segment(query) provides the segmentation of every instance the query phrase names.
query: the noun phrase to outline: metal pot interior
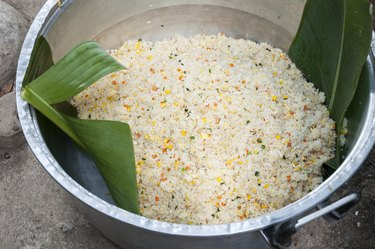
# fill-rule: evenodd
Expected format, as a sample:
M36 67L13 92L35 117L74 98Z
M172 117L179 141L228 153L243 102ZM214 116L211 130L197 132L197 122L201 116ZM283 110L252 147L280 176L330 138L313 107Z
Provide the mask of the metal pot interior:
M44 32L53 52L55 61L80 42L87 40L96 40L105 48L110 49L118 47L125 41L129 39L140 39L155 41L170 37L176 34L188 36L200 33L209 34L215 34L222 32L232 37L249 39L260 42L267 42L286 51L290 44L297 30L305 2L304 0L208 0L145 0L141 1L131 0L126 1L120 0L105 1L95 0L87 1L83 0L69 1L64 2L64 6L56 20L52 20ZM90 157L76 146L69 138L44 117L36 113L37 124L45 142L53 156L68 175L90 192L109 203L114 203L105 184ZM370 85L362 85L358 91L351 107L358 110L354 113L362 118L348 117L351 131L345 151L348 155L356 145L367 118L369 99ZM360 122L350 123L353 119L360 120Z

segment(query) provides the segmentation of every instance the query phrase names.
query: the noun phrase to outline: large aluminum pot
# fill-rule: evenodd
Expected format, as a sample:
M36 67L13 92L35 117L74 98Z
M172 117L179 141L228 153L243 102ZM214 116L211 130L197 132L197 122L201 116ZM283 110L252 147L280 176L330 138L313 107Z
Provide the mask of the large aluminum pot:
M308 216L302 217L328 198L355 173L364 162L374 144L375 132L375 96L374 63L373 52L369 55L367 63L370 83L360 87L351 107L356 109L355 115L359 117L360 122L352 123L352 117L348 117L351 131L348 140L346 159L339 169L317 188L301 199L281 209L260 217L230 224L203 226L172 224L149 219L130 213L115 206L103 181L90 158L80 150L58 129L20 98L20 90L35 39L39 35L45 35L51 46L56 61L77 43L92 39L98 41L104 48L115 48L128 39L158 40L177 34L189 35L198 33L215 34L222 31L231 36L246 38L258 41L266 41L276 46L287 49L298 27L305 1L301 0L122 0L103 1L99 0L69 0L63 1L49 0L40 11L29 30L20 56L17 74L17 102L20 121L27 140L34 153L44 167L55 180L72 195L79 209L96 227L115 243L125 248L216 248L268 248L269 243L277 247L282 247L288 244L290 235L299 227L310 220L356 199L358 195L352 194Z

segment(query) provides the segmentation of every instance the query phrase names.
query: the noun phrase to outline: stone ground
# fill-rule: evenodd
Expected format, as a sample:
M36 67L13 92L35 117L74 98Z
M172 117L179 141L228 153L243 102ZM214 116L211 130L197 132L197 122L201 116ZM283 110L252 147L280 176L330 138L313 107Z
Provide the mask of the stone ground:
M118 248L93 227L89 223L86 219L73 208L71 198L44 170L35 158L25 141L21 139L14 147L0 148L0 249L7 249L20 248L24 249L61 248L68 249L85 248L104 249ZM293 238L292 248L313 249L317 248L332 249L375 249L375 216L374 212L375 200L375 151L370 155L370 160L342 190L336 196L341 196L354 188L362 190L362 197L359 203L348 212L347 216L338 222L319 219L308 224L299 231ZM17 59L21 43L24 37L26 29L45 0L0 0L0 56L0 72L0 139L4 140L8 133L9 137L17 132L19 127L13 121L14 117L14 97L9 95L1 97L12 91L14 81L15 67L14 63ZM10 53L2 54L5 45ZM5 109L9 109L8 114L3 114Z

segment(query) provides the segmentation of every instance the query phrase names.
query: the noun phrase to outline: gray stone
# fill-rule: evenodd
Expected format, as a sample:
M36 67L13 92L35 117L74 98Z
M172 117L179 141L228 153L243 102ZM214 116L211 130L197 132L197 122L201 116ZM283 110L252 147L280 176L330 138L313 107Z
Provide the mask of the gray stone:
M12 92L0 98L0 155L6 153L18 148L25 143L25 139L21 130L17 114L15 99L15 92Z
M2 0L4 1L11 5L22 13L26 18L30 23L36 15L38 13L40 9L46 1L47 0Z
M28 26L27 21L20 12L15 9L10 5L0 0L0 67L0 87L4 84L8 82L10 78L14 76L16 72L16 68L19 55L24 38L26 34L27 26Z

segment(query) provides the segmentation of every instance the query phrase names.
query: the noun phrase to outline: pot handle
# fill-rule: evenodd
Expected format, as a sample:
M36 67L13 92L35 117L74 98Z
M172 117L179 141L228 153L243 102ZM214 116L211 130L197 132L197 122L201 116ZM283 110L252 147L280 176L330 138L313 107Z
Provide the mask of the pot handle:
M296 233L298 229L307 223L328 214L334 215L335 219L341 219L347 211L359 201L360 197L360 193L352 193L329 205L328 205L321 209L305 216L297 220L297 219L288 220L288 221L274 225L274 226L261 231L261 233L270 246L277 249L284 249L291 245L291 236Z

